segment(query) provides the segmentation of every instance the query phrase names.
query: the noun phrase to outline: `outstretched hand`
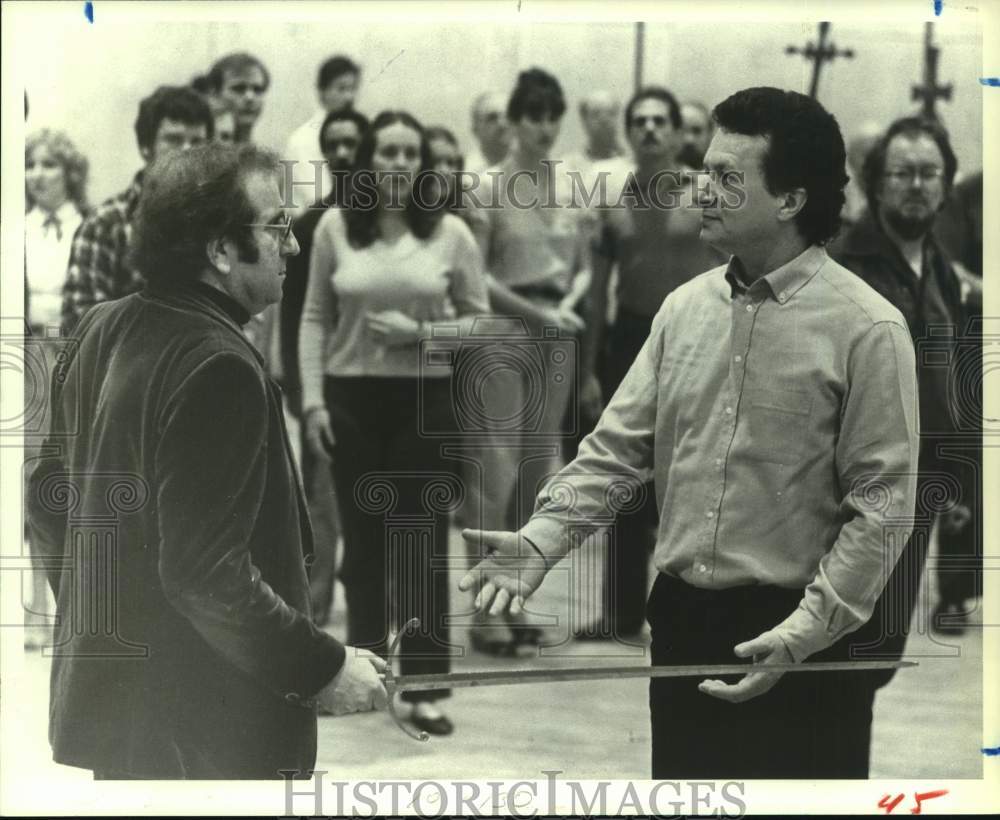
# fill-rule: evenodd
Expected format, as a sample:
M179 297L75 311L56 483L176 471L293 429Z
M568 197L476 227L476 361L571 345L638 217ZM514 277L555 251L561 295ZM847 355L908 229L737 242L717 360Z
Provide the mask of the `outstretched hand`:
M475 600L476 609L496 616L508 610L513 616L522 613L525 600L538 588L547 571L546 561L527 539L514 532L492 531L464 529L461 534L466 543L480 551L486 553L486 557L468 572L459 583L460 590L478 590Z
M698 687L701 692L733 703L740 703L764 694L776 685L783 672L769 673L757 671L746 674L737 684L726 684L719 680L706 680L701 682ZM734 649L735 656L742 658L752 657L754 662L764 665L793 663L794 659L779 635L772 630L768 630L755 638L737 645Z

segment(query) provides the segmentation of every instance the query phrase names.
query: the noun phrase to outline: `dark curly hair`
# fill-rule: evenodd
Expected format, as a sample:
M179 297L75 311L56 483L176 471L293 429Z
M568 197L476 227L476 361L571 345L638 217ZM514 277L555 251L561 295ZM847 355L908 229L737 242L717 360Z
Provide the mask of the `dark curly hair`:
M378 237L378 192L372 165L375 152L378 132L394 124L402 124L418 133L420 141L420 167L411 184L411 191L419 190L421 177L430 172L432 165L429 144L424 127L408 112L400 110L388 110L378 113L362 136L358 149L354 172L350 177L345 201L344 216L348 238L352 245L359 248L369 247ZM428 238L441 219L442 213L439 208L429 208L411 194L405 206L405 216L408 226L415 236L421 239Z
M520 73L508 103L507 116L510 122L515 123L526 117L537 120L546 115L559 119L565 114L566 104L562 89L555 77L542 69L532 68Z
M135 125L135 132L140 149L150 149L155 141L161 122L166 119L178 121L191 126L204 125L206 129L206 136L210 141L214 135L214 116L206 100L193 87L169 86L160 86L155 92L141 101Z
M228 238L236 243L241 259L251 263L257 260L259 252L250 226L260 218L246 192L246 178L253 173L274 174L279 181L282 167L276 153L248 144L237 146L209 143L186 151L169 152L166 156L157 158L147 170L143 190L133 223L130 263L150 281L169 283L195 279L207 266L206 244L213 239Z
M924 135L933 139L941 153L944 164L944 196L942 200L942 208L949 198L958 166L957 158L951 146L948 133L944 126L933 120L918 116L908 116L897 120L891 124L886 132L866 155L862 170L862 180L870 214L878 214L877 196L885 169L885 163L889 145L896 136L903 135L911 139Z
M776 194L803 187L808 199L795 218L797 228L807 243L823 246L835 236L841 225L840 215L845 201L844 188L848 181L845 146L837 120L815 100L800 93L769 87L756 87L738 91L716 106L712 116L717 126L726 131L751 136L765 136L768 143L762 162L764 182L769 192Z

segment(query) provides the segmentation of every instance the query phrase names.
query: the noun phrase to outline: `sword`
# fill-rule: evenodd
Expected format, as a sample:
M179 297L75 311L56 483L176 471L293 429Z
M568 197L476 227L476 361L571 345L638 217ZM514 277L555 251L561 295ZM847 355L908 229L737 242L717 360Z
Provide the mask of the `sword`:
M906 661L854 661L766 664L740 663L700 665L622 666L585 667L555 669L511 669L435 674L422 674L395 676L392 671L394 658L402 635L420 626L419 617L409 620L395 637L389 649L387 669L382 675L388 698L388 709L393 720L404 733L419 741L428 741L429 733L409 728L395 712L394 694L398 692L431 690L435 689L614 679L680 677L713 677L723 675L741 675L758 670L765 672L794 672L865 671L914 667L918 663Z

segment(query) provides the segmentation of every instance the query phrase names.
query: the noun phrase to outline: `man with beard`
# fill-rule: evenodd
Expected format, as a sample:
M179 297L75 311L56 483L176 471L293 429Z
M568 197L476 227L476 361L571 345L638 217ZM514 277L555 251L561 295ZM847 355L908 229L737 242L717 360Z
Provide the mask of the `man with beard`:
M319 128L318 148L329 166L332 186L329 194L306 210L295 222L294 231L301 250L299 255L288 258L280 313L282 380L290 411L297 419L301 414L301 387L298 351L299 330L307 285L312 244L316 227L327 208L341 204L348 173L353 167L360 140L368 126L368 120L361 114L349 108L329 113ZM316 562L312 570L310 585L314 619L319 626L325 624L332 604L336 548L340 527L329 465L318 465L311 449L303 439L301 447L301 464L307 500L316 532Z
M653 319L662 302L677 286L724 261L726 257L701 240L701 211L693 204L689 172L678 160L677 152L682 134L681 109L672 93L660 87L646 87L635 93L625 109L625 131L633 152L632 162L621 160L597 165L594 172L608 171L607 208L600 208L598 236L592 247L592 274L588 319L582 348L583 404L586 415L596 420L602 405L613 396L650 332ZM618 517L611 546L606 553L603 599L607 607L601 623L585 629L578 638L626 637L638 633L643 626L649 555L655 542L656 513L651 484L641 509ZM618 271L614 292L617 307L614 323L604 334L612 270ZM667 201L671 194L678 200L674 204ZM657 186L655 200L650 186Z
M914 342L934 343L935 356L917 356L921 437L917 502L917 526L869 623L858 632L857 644L872 643L879 655L901 655L916 601L932 524L941 511L940 541L943 553L949 541L972 525L970 507L974 505L974 484L960 462L941 453L941 445L956 432L948 403L953 370L940 362L944 352L949 363L955 359L956 340L964 330L960 281L932 232L936 216L948 199L958 164L945 130L939 124L912 116L897 120L869 152L862 168L868 211L833 250L834 257L888 299L904 315ZM952 618L942 622L940 614L962 618L961 597L952 601L947 583L931 625L955 626ZM931 506L944 481L962 490L962 497L947 511ZM889 682L892 671L879 674L879 686Z

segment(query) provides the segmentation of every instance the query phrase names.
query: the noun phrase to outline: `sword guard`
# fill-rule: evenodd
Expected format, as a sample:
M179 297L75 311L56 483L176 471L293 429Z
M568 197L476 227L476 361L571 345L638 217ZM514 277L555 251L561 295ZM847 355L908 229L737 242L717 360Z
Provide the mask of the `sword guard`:
M388 710L394 722L405 734L418 741L425 742L429 740L429 735L426 731L413 729L404 723L395 710L395 702L396 682L393 672L393 665L400 640L404 634L420 627L420 619L415 617L407 621L399 631L390 645L388 652L386 671L384 675L384 685L386 690L388 703Z

